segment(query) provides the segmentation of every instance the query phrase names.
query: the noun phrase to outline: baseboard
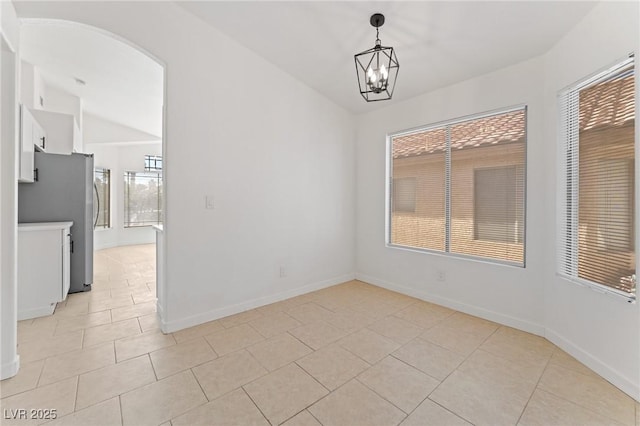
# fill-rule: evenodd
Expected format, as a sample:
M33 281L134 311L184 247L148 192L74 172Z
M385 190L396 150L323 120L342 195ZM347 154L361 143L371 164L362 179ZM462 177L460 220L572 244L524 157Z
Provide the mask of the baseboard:
M548 328L545 335L546 339L553 343L601 376L615 386L636 400L640 402L640 383L635 383L621 373L603 362L599 359L570 341L563 336Z
M587 366L621 390L636 400L640 401L640 384L634 382L589 353L554 331L537 324L474 306L462 303L449 299L431 295L425 292L416 290L360 273L356 273L356 279L371 284L437 304L469 314L541 336L553 343Z
M356 273L356 279L361 281L416 298L443 306L478 317L485 319L541 336L545 335L545 328L541 325L497 312L459 302L454 300L433 295L424 291L417 290L394 283L361 273Z
M0 380L8 379L14 376L18 373L20 366L20 356L17 354L12 362L2 364L0 368Z
M160 323L160 328L162 332L162 333L167 334L171 332L172 331L168 331L165 319L165 314L163 308L160 303L158 299L156 297L156 315Z
M235 314L297 296L349 281L355 279L355 274L351 273L310 284L297 288L267 296L250 300L245 302L201 313L181 319L166 322L162 321L161 329L165 333L169 333Z

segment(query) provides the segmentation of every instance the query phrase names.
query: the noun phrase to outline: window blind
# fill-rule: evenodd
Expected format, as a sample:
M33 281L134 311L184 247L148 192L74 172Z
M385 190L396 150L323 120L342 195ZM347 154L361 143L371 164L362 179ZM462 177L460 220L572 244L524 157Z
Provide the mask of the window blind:
M525 110L519 110L455 124L451 129L451 252L513 262L520 265L524 263L524 241L525 153Z
M631 300L635 298L635 92L633 57L578 83L562 92L559 97L560 119L561 164L559 189L558 273L567 278L624 296Z
M390 136L390 194L391 205L388 222L389 230L388 242L393 245L452 253L463 256L479 257L524 266L526 122L526 108L516 109L462 119ZM414 210L398 209L398 200L406 198L401 182L407 179L413 179L415 193Z
M445 127L436 127L415 132L392 139L392 154L393 160L391 188L391 201L404 197L402 184L397 184L409 179L414 182L415 204L413 211L400 210L395 202L391 204L390 225L390 243L415 248L445 251L445 164L447 132Z
M413 176L408 178L399 178L394 180L393 183L394 188L393 193L394 197L393 202L393 211L398 212L415 213L416 203L416 180Z
M162 198L163 194L162 187L162 172L145 171L147 172L124 172L124 227L148 226L163 223Z

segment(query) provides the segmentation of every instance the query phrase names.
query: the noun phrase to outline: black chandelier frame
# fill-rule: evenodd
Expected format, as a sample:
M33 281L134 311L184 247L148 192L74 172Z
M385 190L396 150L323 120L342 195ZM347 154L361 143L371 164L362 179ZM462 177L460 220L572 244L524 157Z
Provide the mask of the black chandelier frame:
M376 37L375 46L357 54L354 57L360 94L368 102L374 102L392 99L399 69L399 65L394 48L389 46L382 46L379 36L379 28L385 23L385 16L379 13L371 15L370 21L371 25L376 28ZM375 90L368 82L367 73L374 64L378 69L383 63L386 68L388 73L388 77L383 90Z

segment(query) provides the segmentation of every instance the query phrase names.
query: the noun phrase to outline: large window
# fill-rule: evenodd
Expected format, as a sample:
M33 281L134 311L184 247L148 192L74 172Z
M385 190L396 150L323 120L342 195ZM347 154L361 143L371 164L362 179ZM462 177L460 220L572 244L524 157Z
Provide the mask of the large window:
M162 224L163 219L162 204L162 172L144 171L146 172L125 172L124 177L124 227L133 227L148 226L156 224Z
M621 295L631 300L635 299L636 283L635 272L635 92L633 57L576 84L560 94L562 156L561 161L559 209L559 273L567 278Z
M111 184L110 169L98 168L94 170L94 228L111 228L110 202Z
M452 121L393 135L389 139L390 174L389 185L388 243L393 246L401 246L416 249L452 253L457 255L478 257L524 267L525 200L526 108L518 108L506 111Z

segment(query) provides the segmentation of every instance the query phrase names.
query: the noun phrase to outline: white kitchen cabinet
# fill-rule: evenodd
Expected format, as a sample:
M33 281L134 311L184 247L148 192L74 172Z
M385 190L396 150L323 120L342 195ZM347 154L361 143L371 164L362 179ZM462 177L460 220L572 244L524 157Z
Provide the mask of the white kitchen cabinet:
M58 302L65 300L70 287L70 277L71 227L74 222L23 223L18 224L18 321L52 314Z
M62 154L71 154L80 144L80 133L79 128L74 116L70 114L35 109L31 111L36 121L39 123L46 134L46 146L44 150L49 153Z
M34 182L34 150L36 146L44 151L46 142L46 134L42 127L35 119L33 115L29 109L22 104L20 107L20 141L19 164L19 171L18 182Z

